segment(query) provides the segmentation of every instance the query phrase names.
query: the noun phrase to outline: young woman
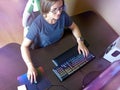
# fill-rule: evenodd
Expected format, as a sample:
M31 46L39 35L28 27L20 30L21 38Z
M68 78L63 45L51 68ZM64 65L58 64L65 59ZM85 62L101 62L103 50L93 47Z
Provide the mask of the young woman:
M41 47L42 48L52 44L59 40L60 40L64 33L64 28L67 27L71 29L74 36L75 37L78 44L78 52L80 53L82 52L84 56L87 56L89 52L85 45L84 45L82 37L80 31L78 27L70 18L66 13L64 10L64 0L41 0L40 7L41 5L41 14L35 19L30 27L28 32L22 43L21 47L21 51L24 62L25 62L28 69L27 73L28 77L28 79L32 82L36 82L36 77L37 73L35 68L33 64L31 59L30 54L29 48L32 43L33 43L37 46Z

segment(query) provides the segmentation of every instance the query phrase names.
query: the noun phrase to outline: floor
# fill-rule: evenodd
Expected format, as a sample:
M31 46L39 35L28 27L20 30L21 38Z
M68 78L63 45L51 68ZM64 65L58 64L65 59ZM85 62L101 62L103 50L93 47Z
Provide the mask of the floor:
M12 43L15 42L20 44L22 40L23 29L21 21L22 17L22 14L27 0L1 0L0 3L0 21L1 19L0 24L0 48L8 44L8 43Z
M24 63L21 57L20 50L20 44L22 40L22 29L21 21L23 9L26 1L22 0L1 0L0 3L0 11L1 9L0 16L0 20L3 22L0 22L0 47L1 45L0 52L0 90L17 90L18 83L17 82L17 76L21 75L21 74L26 72L26 68ZM90 45L92 51L95 52L96 52L97 59L100 60L109 44L111 44L118 36L113 30L104 20L104 19L94 13L90 11L91 12L86 12L82 14L74 16L72 18L78 25L83 35ZM105 69L109 64L108 62L104 62L98 61L98 62L94 62L94 63L91 68L93 68L100 71L103 70L101 67ZM94 65L96 65L96 63L99 63L99 65L94 68ZM99 75L99 72L95 72L94 75L96 76L95 74ZM86 81L86 80L87 74L84 80ZM87 73L87 67L86 70L85 72ZM93 75L89 73L88 75ZM92 39L88 38L91 37ZM6 4L8 5L3 5ZM103 63L105 64L100 64ZM92 78L91 76L90 78ZM94 76L93 78L95 78Z

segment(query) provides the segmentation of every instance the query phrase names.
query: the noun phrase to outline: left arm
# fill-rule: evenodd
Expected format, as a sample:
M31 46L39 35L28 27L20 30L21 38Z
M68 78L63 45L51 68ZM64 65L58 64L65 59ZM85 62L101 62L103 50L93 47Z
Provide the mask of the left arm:
M78 45L78 52L81 53L82 52L85 57L87 56L89 52L87 48L84 44L84 41L82 40L82 36L80 31L77 25L73 22L71 26L68 27L71 29L73 34L77 41Z

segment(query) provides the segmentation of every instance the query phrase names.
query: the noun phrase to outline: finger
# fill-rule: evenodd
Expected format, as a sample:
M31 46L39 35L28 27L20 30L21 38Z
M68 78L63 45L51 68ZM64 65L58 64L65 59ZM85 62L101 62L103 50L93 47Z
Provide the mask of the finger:
M81 54L81 51L78 47L78 53Z
M84 57L86 58L88 55L88 51L86 50L82 51L84 52Z
M32 77L32 75L31 74L27 74L28 80L32 83L33 82Z
M78 50L79 54L82 54L81 50Z
M33 74L34 82L35 83L37 83L36 77L36 73Z
M33 75L31 75L30 78L30 82L33 83Z
M87 52L87 57L89 54L89 49Z
M86 57L85 52L86 51L82 50L83 56Z
M85 50L86 58L88 56L89 52L89 50L87 49Z
M85 58L88 56L88 52L90 52L86 49L85 48L82 52Z
M29 81L30 79L30 74L28 72L27 77Z

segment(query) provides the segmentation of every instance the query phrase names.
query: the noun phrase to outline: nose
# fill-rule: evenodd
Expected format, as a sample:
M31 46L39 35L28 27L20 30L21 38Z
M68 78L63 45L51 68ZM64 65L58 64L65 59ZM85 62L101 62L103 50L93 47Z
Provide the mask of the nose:
M56 14L59 15L60 15L62 11L60 10L58 10Z

